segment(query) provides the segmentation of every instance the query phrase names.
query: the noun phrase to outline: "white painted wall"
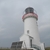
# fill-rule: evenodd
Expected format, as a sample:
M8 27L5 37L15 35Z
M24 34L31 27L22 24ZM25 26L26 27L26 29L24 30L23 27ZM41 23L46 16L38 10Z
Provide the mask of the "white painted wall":
M22 48L30 48L30 44L29 37L25 34L24 34L20 37L20 41L23 41ZM25 47L25 45L26 45L26 46Z
M44 43L41 43L41 50L45 50Z
M24 34L28 34L27 31L28 29L29 31L29 35L33 37L35 41L36 39L38 43L40 41L39 37L38 28L36 21L36 18L28 17L30 18L26 18L24 21Z

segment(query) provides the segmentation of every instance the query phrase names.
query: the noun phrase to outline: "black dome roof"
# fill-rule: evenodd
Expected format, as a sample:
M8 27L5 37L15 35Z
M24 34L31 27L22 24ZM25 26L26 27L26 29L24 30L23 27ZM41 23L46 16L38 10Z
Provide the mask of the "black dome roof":
M29 13L34 13L34 9L31 7L29 7L25 9L26 14Z

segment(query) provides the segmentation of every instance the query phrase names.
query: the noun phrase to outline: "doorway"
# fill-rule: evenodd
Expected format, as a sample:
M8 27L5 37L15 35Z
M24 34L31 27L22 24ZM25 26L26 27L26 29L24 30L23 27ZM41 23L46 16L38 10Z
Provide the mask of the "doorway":
M32 39L30 39L30 46L32 49Z

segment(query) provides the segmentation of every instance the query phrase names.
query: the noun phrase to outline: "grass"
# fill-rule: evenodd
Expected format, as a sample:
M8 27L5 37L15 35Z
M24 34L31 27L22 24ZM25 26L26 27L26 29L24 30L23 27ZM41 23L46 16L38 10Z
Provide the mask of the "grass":
M0 50L11 50L8 48L0 48Z
M50 50L50 47L46 47L45 50Z
M11 50L8 48L0 48L0 50ZM50 47L46 47L45 50L50 50Z

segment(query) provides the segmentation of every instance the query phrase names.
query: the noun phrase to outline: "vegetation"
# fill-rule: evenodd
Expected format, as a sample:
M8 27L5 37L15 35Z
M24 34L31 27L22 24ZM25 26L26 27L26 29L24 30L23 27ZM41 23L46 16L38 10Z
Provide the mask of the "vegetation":
M8 48L0 48L0 50L11 50ZM50 50L50 47L46 47L45 50Z
M46 47L45 50L50 50L50 47Z
M11 50L8 48L0 48L0 50Z

